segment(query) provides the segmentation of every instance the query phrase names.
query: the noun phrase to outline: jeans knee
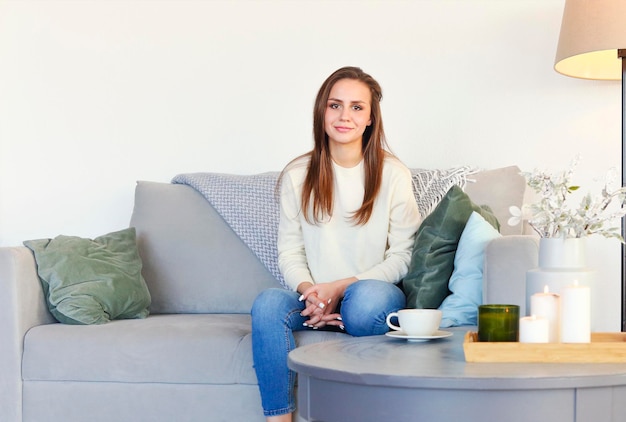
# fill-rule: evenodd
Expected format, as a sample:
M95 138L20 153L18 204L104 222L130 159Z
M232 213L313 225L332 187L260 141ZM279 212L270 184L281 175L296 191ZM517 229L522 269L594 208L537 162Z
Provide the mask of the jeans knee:
M272 293L270 288L259 293L255 299L252 306L251 310L251 314L254 318L255 315L262 315L264 310L268 305L268 304L272 299Z
M253 303L251 311L253 330L255 326L270 325L276 324L286 320L294 312L299 312L304 305L298 301L299 293L280 288L271 288L263 291L259 294Z
M277 288L270 288L261 292L254 300L251 310L251 315L253 319L271 315L277 309L282 302L283 304L289 292L283 289Z
M377 280L362 280L348 287L342 305L341 311L346 331L350 334L355 336L378 335L383 334L388 331L386 320L387 315L402 308L406 305L406 298L400 289L393 284Z
M406 297L399 287L392 283L378 280L361 280L346 288L345 299L349 301L354 301L360 307L380 309L380 307L387 308L393 308L400 309L406 305Z

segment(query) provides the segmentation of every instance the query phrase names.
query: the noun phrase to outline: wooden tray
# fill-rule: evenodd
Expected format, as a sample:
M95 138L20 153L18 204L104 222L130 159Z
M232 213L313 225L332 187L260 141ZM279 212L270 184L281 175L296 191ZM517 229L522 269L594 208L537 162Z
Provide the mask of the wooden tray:
M626 333L622 332L608 333L591 333L591 343L530 343L508 342L478 342L477 332L466 332L463 345L466 362L506 362L510 363L519 362L546 363L626 363Z

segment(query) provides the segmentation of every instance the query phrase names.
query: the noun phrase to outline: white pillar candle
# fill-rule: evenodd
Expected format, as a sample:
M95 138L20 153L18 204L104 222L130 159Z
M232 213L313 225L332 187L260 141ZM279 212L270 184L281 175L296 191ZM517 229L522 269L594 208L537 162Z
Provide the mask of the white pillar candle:
M547 285L545 285L543 293L536 293L531 296L530 305L530 315L547 319L549 328L548 329L549 333L548 342L553 343L558 343L560 340L560 296L555 293L550 293Z
M532 315L532 316L520 318L519 329L519 339L520 343L548 343L549 339L549 321L545 318Z
M590 290L589 286L580 286L576 281L575 284L570 286L564 287L561 292L561 341L564 343L589 343L591 336L591 313L590 309L591 305Z

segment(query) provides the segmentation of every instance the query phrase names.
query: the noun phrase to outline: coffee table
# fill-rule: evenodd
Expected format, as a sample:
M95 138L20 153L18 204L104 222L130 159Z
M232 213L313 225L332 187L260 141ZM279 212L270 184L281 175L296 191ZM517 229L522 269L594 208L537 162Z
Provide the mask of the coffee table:
M382 336L352 338L324 342L296 348L289 354L289 367L298 372L298 406L300 416L309 421L340 422L402 422L406 421L435 422L505 421L510 422L621 422L626 421L626 364L600 364L466 363L462 345L465 332L472 327L450 329L454 334L450 337L424 342L414 342Z

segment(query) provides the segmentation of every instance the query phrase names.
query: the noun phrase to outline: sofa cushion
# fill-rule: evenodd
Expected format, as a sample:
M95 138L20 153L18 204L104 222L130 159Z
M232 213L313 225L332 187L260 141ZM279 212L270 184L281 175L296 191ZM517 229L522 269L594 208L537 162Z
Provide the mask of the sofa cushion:
M139 250L144 265L143 274L152 296L151 313L248 313L255 298L263 289L281 286L260 261L199 192L185 185L153 182L138 182L135 193L135 204L130 224L136 228Z
M53 239L26 240L23 244L33 251L37 265L38 273L50 311L58 321L70 324L102 324L114 319L135 318L146 318L150 302L150 295L141 273L142 264L137 249L135 228L129 228L91 239L72 236L58 236Z
M23 377L25 381L133 382L227 384L237 383L257 384L252 364L251 329L249 314L189 314L185 315L152 315L143 320L122 320L103 325L79 326L75 325L51 324L34 327L25 335L23 362ZM297 345L345 337L344 333L316 331L296 332Z
M407 308L429 308L436 309L450 293L448 283L454 267L454 258L458 243L466 223L473 211L478 212L495 227L499 228L498 222L490 211L473 203L468 196L457 186L453 186L431 214L424 220L418 229L408 273L403 280L402 285L407 298Z

